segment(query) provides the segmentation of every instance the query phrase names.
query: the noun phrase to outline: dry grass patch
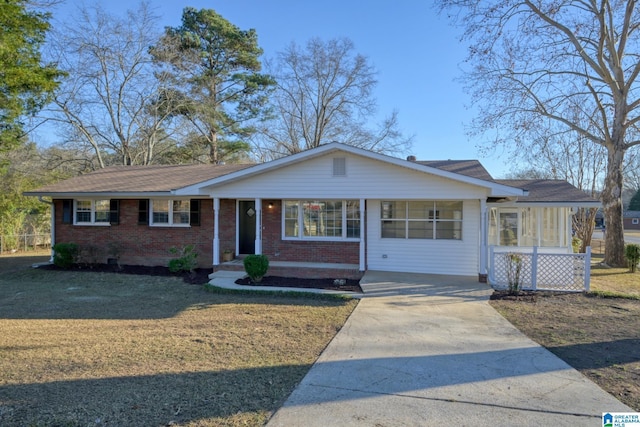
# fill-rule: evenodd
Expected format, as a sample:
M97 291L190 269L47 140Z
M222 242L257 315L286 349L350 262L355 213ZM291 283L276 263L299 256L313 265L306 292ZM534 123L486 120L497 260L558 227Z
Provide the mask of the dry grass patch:
M0 426L168 425L216 426L221 425L262 425L292 391L355 307L355 301L284 296L219 294L206 292L201 286L187 285L178 278L148 277L98 273L61 272L11 268L12 272L0 261L0 395Z
M591 290L597 292L625 294L632 295L640 297L640 270L634 273L630 273L629 268L607 268L595 265L591 271Z

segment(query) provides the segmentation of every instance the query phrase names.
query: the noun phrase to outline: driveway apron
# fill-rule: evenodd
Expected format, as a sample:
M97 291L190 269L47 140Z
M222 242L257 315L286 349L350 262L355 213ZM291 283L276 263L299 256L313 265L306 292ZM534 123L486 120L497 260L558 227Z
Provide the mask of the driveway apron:
M365 295L344 326L328 346L282 407L269 421L268 426L439 426L444 425L491 426L602 426L602 412L634 412L557 357L522 334L493 309L487 302L492 289L468 277L378 272L366 272L361 284Z

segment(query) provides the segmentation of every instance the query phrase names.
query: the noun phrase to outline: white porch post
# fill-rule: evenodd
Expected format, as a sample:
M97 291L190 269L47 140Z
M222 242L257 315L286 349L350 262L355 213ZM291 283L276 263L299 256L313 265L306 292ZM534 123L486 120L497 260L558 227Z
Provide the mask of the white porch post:
M261 234L262 228L262 198L256 198L255 201L256 218L255 247L255 254L258 255L262 254L262 232Z
M220 250L219 245L220 247L219 238L219 221L220 199L218 198L214 198L213 209L214 207L214 228L213 251L213 265L216 266L220 264Z
M359 256L359 271L366 271L366 238L365 229L366 231L365 222L365 207L366 199L360 199L360 233Z
M480 261L479 265L480 269L480 275L487 275L487 228L488 224L486 200L484 199L480 199L481 218L480 225Z

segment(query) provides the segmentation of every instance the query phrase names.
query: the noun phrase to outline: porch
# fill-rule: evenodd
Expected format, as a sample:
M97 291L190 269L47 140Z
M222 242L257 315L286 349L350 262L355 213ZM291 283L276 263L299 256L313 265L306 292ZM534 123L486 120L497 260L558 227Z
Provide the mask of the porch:
M310 278L308 279L319 278L352 279L357 280L361 279L365 272L360 270L358 264L342 263L301 262L293 261L274 261L270 260L267 275L272 276ZM243 258L236 258L230 261L223 262L218 265L214 266L214 272L223 271L244 271Z

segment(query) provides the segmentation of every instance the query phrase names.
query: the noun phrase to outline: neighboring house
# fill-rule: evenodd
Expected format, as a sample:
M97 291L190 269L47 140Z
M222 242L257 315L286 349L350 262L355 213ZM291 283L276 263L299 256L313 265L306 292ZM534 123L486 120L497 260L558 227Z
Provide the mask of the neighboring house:
M238 256L255 253L268 255L273 268L299 268L291 274L328 275L331 268L342 269L343 276L358 276L367 269L376 270L479 276L482 281L488 274L489 246L539 247L541 251L571 253L571 214L574 207L598 207L600 203L563 181L537 180L494 180L478 161L420 161L399 159L337 143L332 143L263 164L244 165L128 166L111 167L44 187L25 194L51 198L54 206L53 240L97 248L105 263L117 251L122 264L167 265L170 247L193 244L200 255L198 259L201 267L228 268L222 261L222 251L231 250Z
M623 211L623 226L625 230L640 230L640 211Z

